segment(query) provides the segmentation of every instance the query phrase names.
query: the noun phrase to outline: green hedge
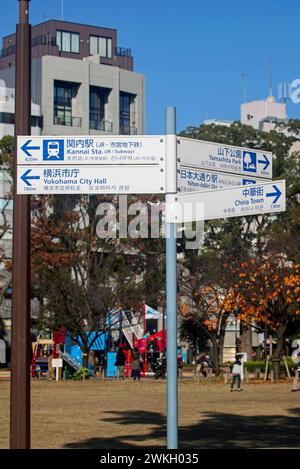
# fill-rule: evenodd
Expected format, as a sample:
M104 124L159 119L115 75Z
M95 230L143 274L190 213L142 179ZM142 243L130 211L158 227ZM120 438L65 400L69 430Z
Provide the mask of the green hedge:
M259 369L260 369L261 373L265 371L266 362L264 361L258 361L250 360L246 362L244 362L244 369L248 369L246 370L251 373L256 371L254 370ZM291 370L295 369L295 365L289 356L286 360L287 362L288 368ZM283 372L284 371L286 370L284 361L282 359L280 362L280 368ZM272 370L272 361L270 360L268 364L268 371ZM227 362L222 366L233 366L234 362Z
M89 379L91 377L91 373L89 369L84 367L82 367L73 374L73 378L74 380L78 380Z

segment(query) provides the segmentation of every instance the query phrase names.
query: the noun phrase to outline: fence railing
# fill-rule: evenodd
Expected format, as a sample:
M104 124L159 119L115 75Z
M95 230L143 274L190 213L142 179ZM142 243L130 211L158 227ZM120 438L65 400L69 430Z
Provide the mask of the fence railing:
M113 123L109 121L105 120L101 120L94 119L90 120L90 129L102 131L111 132L113 131Z
M82 118L80 117L74 117L64 116L66 117L60 116L54 116L54 125L58 125L76 127L82 127Z
M120 134L125 135L137 135L137 127L133 126L121 125L120 128Z
M37 45L42 45L57 46L56 39L56 38L45 35L41 35L33 38L32 39L31 43L32 47L39 46ZM1 49L0 50L0 58L3 58L12 55L14 55L16 51L16 47L15 45L11 45L11 46Z
M132 57L131 53L131 49L127 48L120 47L116 47L115 50L115 55L117 56L128 57Z

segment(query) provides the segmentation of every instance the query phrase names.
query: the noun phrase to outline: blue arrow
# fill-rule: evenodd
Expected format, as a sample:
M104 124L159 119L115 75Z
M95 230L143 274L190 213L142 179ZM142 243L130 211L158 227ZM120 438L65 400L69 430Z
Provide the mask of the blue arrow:
M266 155L264 154L263 153L263 157L264 159L262 160L258 160L258 163L266 165L263 168L263 170L266 170L270 164L270 162Z
M32 156L32 155L29 150L38 150L41 148L38 146L29 146L32 141L31 139L27 141L26 141L21 148L28 157Z
M36 180L40 179L40 176L29 176L29 174L32 170L33 169L29 169L20 177L23 182L28 186L32 186L32 185L29 180Z
M266 196L269 197L275 197L274 201L272 202L275 203L276 203L280 197L282 193L281 192L277 186L275 185L273 185L273 189L274 188L276 192L271 193L267 193Z

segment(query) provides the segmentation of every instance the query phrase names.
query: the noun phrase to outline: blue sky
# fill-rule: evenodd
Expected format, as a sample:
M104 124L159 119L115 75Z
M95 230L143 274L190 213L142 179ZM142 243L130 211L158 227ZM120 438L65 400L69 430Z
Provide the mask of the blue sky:
M289 82L300 77L299 57L300 43L300 2L296 0L243 0L201 0L126 0L64 0L64 20L116 28L118 32L118 45L131 48L135 62L135 71L142 73L146 76L146 134L164 133L164 108L169 105L177 106L177 126L179 131L190 125L198 125L206 118L239 119L239 107L243 98L242 73L247 74L247 96L249 100L266 98L269 87L269 56L272 56L273 89L276 98L278 82ZM31 0L30 7L32 25L46 20L44 16L61 19L61 0ZM0 0L0 36L6 35L14 30L18 12L18 0ZM300 118L300 104L288 103L288 117Z

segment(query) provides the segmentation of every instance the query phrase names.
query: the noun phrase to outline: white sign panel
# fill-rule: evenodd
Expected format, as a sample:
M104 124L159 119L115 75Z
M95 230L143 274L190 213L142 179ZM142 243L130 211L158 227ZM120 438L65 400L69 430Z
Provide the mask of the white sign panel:
M52 367L57 368L62 368L63 366L63 360L61 358L55 359L53 357L52 362Z
M101 164L105 165L140 164L160 164L165 154L165 136L118 136L69 136L65 137L51 136L18 136L17 143L17 160L18 164L31 165L51 165L55 164L60 165L67 165Z
M240 175L236 175L228 173L220 173L197 168L187 167L181 166L180 170L179 183L180 192L202 191L209 190L213 190L222 188L226 188L250 184L262 183L262 179L257 179Z
M190 222L197 220L204 220L242 216L285 211L285 180L280 180L261 184L249 185L226 189L221 189L210 191L181 193L170 196L169 201L166 207L166 221L172 223Z
M177 150L178 156L182 165L196 167L213 171L219 171L245 175L251 177L259 177L268 179L272 179L272 154L268 152L222 144L215 143L198 140L179 137L178 140Z
M48 166L18 166L17 171L17 193L30 195L33 194L113 194L130 193L134 194L165 193L165 172L162 173L158 165L120 166Z

